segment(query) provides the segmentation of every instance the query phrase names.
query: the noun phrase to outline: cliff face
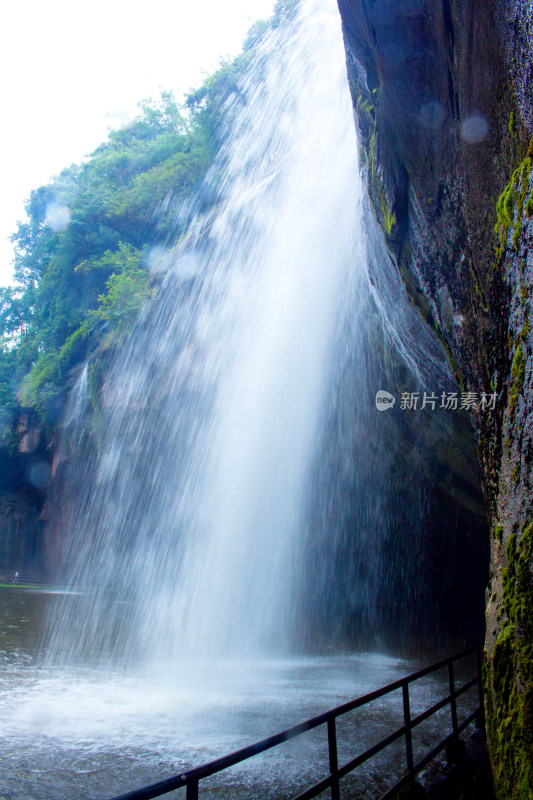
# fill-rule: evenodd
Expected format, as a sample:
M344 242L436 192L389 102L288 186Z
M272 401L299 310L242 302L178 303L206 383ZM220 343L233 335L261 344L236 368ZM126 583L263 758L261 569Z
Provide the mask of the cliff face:
M533 338L529 319L533 278L533 177L531 169L533 146L532 62L533 8L526 0L472 0L461 4L448 0L339 0L346 47L349 78L360 136L360 153L374 210L410 296L443 343L465 392L496 394L495 411L473 410L472 414L491 535L491 580L486 599L486 698L489 741L499 798L533 797L533 390L531 381Z
M16 421L12 441L3 441L0 447L0 580L12 581L16 571L24 578L43 574L43 531L45 515L42 507L50 481L49 454L46 450L46 442L35 413L27 409L21 409Z

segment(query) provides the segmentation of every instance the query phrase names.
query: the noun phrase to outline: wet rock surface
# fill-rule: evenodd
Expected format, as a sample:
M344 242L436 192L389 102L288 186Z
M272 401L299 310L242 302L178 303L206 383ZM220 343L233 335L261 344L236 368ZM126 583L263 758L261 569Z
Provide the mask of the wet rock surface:
M496 393L495 413L471 411L491 535L491 580L487 595L487 711L489 742L498 797L530 798L533 787L533 575L532 415L531 360L533 341L529 321L532 283L533 183L531 170L533 123L531 96L533 8L526 2L470 2L462 5L446 0L410 0L404 3L338 0L344 27L349 79L361 142L360 154L374 210L392 256L412 300L445 347L464 392Z

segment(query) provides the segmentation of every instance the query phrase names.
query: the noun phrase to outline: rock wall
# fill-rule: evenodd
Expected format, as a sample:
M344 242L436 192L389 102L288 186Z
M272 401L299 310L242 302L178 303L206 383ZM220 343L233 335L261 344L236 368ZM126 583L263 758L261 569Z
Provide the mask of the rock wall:
M533 279L533 176L531 171L533 152L533 72L532 55L533 9L528 0L467 0L466 4L445 0L338 0L343 23L349 78L360 136L360 157L374 211L383 230L390 253L411 298L446 349L463 391L496 396L495 411L471 410L491 535L491 578L486 597L486 708L490 750L499 798L533 798L533 412L532 368L533 336L529 320Z
M45 438L34 411L20 408L14 427L12 437L2 437L0 447L0 580L12 581L16 571L23 579L44 575L43 531L45 522L43 506L51 475Z

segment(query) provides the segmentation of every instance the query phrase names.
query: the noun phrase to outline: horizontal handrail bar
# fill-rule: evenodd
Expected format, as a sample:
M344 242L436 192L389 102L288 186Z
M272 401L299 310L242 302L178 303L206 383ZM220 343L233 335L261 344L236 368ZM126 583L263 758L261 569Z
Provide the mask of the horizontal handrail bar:
M480 683L478 678L473 678L465 684L455 691L454 695L456 698L460 696L473 687Z
M141 790L136 790L113 798L113 800L149 800L176 789L186 786L188 781L194 779L201 779L226 769L300 735L325 723L328 719L328 712L320 716L291 728L222 757L187 771L178 776L175 776L148 786ZM142 796L139 792L145 792Z
M338 769L336 776L341 779L382 750L403 736L407 730L405 725L392 733L387 738L372 746L362 753ZM332 775L314 785L292 799L295 800L302 800L315 797L327 788L328 788L332 781Z
M448 736L437 746L430 751L414 768L412 774L406 774L389 789L379 800L389 800L395 796L399 790L408 784L414 774L418 773L450 743L456 739L456 734L452 733ZM369 749L340 769L338 774L339 778L344 777L382 749L376 746ZM293 800L310 800L315 797L330 786L332 781L332 775L314 785L292 799ZM477 709L459 726L458 733L462 732L477 716L479 709ZM405 731L405 725L388 738L387 745L399 738ZM360 761L365 754L366 758ZM448 704L451 698L447 698Z
M340 778L344 777L366 761L384 749L405 734L408 727L404 725L391 734L383 740L367 749L367 750L350 761L339 770L339 776Z
M378 800L390 800L397 795L398 792L412 780L412 775L415 775L431 762L445 747L457 738L456 733L452 733L436 746L419 762L415 766L412 774L406 774L400 779L388 790ZM462 732L477 716L479 709L473 711L469 716L458 728L458 733Z
M479 678L475 677L462 686L454 691L454 693L448 695L428 709L411 719L410 727L413 728L420 724L430 717L435 713L450 704L452 698L457 698L459 697L471 688L479 684Z
M415 766L414 771L416 773L418 772L430 763L432 759L450 743L457 740L457 735L467 728L476 718L479 712L479 709L477 709L469 715L458 727L457 734L454 732L450 734L438 745L422 758L420 762Z
M455 655L436 663L436 664L423 668L416 672L411 674L404 679L400 679L397 683L405 682L410 683L447 666L451 662L457 661L476 652L481 645L475 645L464 650Z
M420 724L430 717L435 713L450 704L452 698L458 698L468 690L479 683L479 678L474 678L458 689L454 691L453 695L449 694L431 707L418 715L411 720L410 728L413 728Z
M333 776L330 775L302 792L293 798L291 800L311 800L330 787L333 781Z
M457 661L479 650L480 644L466 649L457 654L418 671L385 686L354 699L297 725L219 758L153 784L112 798L112 800L151 800L176 789L182 788L237 764L249 758L271 749L302 734L400 689ZM337 780L343 777L405 734L407 730L419 724L473 686L480 683L480 676L478 676L412 720L378 743L374 745L338 770ZM322 786L317 795L332 784L334 776L330 775L322 781L306 790L294 800L303 800L317 796L312 793L318 786ZM446 739L443 745L431 756L430 760L446 745ZM466 727L464 722L458 729L457 733ZM471 716L473 720L477 714L479 709ZM417 765L415 772L423 767ZM390 795L383 795L383 800ZM471 719L465 724L470 724Z
M447 696L431 707L418 715L411 720L410 728L414 728L426 720L438 711L450 704L453 695L447 695Z

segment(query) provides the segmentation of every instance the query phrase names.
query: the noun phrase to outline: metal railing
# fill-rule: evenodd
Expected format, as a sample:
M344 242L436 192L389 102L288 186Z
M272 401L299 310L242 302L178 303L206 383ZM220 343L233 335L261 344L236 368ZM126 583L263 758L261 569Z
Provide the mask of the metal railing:
M416 775L450 744L458 739L460 734L476 719L481 725L483 717L483 695L481 675L482 645L477 645L392 683L339 706L293 727L220 758L164 780L113 798L112 800L150 800L186 786L186 800L198 800L200 781L320 726L327 726L327 734L329 761L329 775L295 796L292 800L310 800L326 790L331 789L331 800L340 800L340 780L403 736L405 743L406 772L379 800L389 800L403 787L414 782ZM403 725L380 741L340 767L338 761L336 720L344 714L359 708L400 689L402 693L403 711ZM412 730L448 705L451 712L451 732L434 747L418 762L414 762ZM411 713L409 688L412 683L441 669L447 669L448 674L449 694L429 708L413 717ZM476 685L478 689L479 704L462 722L458 722L457 699ZM454 670L454 663L475 654L475 676L457 689Z

